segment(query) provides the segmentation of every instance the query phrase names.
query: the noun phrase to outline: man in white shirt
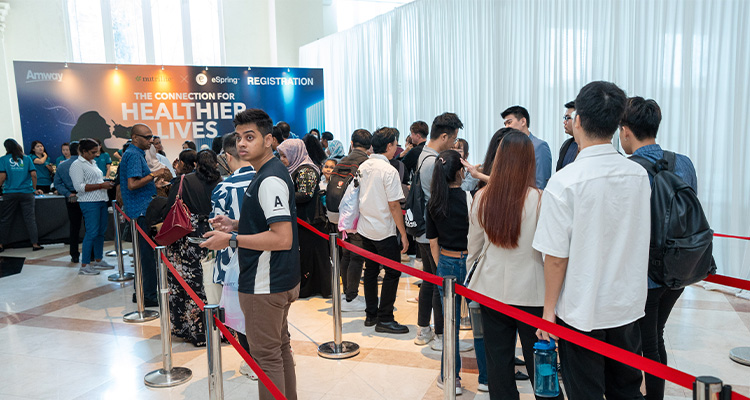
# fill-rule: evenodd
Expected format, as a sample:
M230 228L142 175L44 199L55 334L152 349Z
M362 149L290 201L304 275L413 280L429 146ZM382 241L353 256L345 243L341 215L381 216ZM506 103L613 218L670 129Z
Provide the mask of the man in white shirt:
M611 143L612 136L617 129L624 111L627 97L614 83L599 81L590 83L581 89L575 101L576 110L573 116L573 131L581 150L576 161L552 176L543 194L539 220L532 247L545 254L545 292L544 319L637 354L642 350L638 320L643 316L647 292L646 280L650 237L650 187L648 177L643 168L617 153ZM640 390L642 375L640 371L562 339L559 344L564 386L570 399L643 399ZM540 330L536 333L542 339L547 339L552 335Z
M400 261L399 247L404 254L408 247L400 202L404 198L398 171L388 161L393 158L396 152L398 131L394 128L383 127L374 133L371 142L374 154L359 166L359 203L360 215L356 232L363 238L363 248L396 262ZM366 307L365 327L376 325L376 332L404 334L409 332L408 328L394 320L393 309L401 273L396 270L386 267L379 304L377 279L381 264L366 258L363 283ZM401 247L398 243L397 231L402 239Z

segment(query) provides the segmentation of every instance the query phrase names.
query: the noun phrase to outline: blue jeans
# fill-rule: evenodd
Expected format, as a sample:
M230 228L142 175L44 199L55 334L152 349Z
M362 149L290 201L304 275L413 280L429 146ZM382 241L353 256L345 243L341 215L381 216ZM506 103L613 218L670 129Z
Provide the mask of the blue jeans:
M440 254L437 269L437 275L441 277L452 275L456 277L456 283L461 285L464 281L466 276L466 255L456 258L450 257ZM458 379L461 367L461 359L459 350L458 341L460 322L461 296L456 295L454 307L455 309L455 340L456 344L455 355L455 362L456 376ZM443 300L443 289L441 285L439 288L441 304ZM443 378L443 357L441 357L441 378ZM442 304L444 310L446 305Z
M478 372L478 384L488 384L487 369L487 362L485 350L485 343L483 337L478 338L474 337L474 349L476 357ZM467 306L471 301L467 297Z
M80 202L79 204L84 218L85 228L85 235L82 246L81 261L82 264L89 264L91 261L92 248L95 260L101 260L103 256L104 235L107 229L108 217L107 209L108 205L104 200L99 202Z

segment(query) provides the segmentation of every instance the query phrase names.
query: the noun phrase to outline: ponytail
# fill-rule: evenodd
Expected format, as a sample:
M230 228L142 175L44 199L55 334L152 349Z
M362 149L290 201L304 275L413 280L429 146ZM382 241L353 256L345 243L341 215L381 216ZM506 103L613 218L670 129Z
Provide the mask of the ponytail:
M460 155L456 150L447 150L440 153L435 162L434 167L430 191L431 195L427 205L427 210L434 220L442 220L449 217L449 185L455 182L457 173L461 170L462 166Z

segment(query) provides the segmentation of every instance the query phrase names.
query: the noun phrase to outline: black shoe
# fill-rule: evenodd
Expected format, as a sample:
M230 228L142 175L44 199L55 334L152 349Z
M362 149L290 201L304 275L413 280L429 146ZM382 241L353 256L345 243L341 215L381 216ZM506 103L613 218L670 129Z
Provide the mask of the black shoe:
M39 246L37 247L32 247L32 251L36 251L43 250L44 248L43 246Z
M396 334L404 334L409 332L408 327L402 325L395 321L389 322L378 322L375 328L375 331L378 332Z
M71 263L79 263L79 258L75 257L71 257Z
M5 248L4 250L4 247L0 247L0 253L4 252Z
M136 293L133 293L132 298L132 303L137 303L136 297Z
M156 300L154 300L144 299L144 307L158 307L159 305L158 301ZM528 379L528 378L529 377L525 378Z
M520 357L515 357L515 358L514 362L516 366L523 366L525 365L525 361L519 358Z
M378 322L378 318L376 317L366 317L364 324L366 327L370 327L376 325Z
M523 373L520 371L516 371L515 376L515 380L528 380L529 378L529 376L527 374Z

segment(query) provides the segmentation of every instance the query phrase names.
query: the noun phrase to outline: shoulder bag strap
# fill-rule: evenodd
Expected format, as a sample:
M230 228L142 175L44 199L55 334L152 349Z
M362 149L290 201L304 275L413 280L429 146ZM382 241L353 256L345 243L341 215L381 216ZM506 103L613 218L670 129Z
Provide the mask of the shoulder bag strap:
M184 178L185 178L185 174L184 173L181 177L180 181L180 185L178 191L178 193L176 197L178 199L182 198L181 197L182 190Z

